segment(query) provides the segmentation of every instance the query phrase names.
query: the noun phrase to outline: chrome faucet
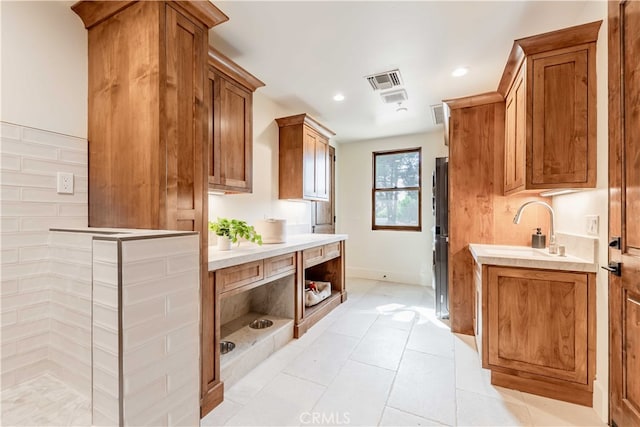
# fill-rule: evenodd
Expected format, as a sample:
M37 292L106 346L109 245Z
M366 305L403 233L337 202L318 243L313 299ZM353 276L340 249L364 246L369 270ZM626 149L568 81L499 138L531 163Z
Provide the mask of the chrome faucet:
M525 203L519 208L513 220L514 224L519 224L524 208L530 205L535 204L542 205L549 211L550 215L550 228L549 232L550 236L549 241L549 254L557 254L557 248L555 232L555 220L553 208L545 202L534 200Z

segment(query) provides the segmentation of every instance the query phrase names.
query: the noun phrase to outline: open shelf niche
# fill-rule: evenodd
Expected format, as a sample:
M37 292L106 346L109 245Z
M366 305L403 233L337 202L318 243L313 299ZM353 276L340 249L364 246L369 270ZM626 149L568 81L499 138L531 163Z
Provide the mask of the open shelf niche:
M221 326L220 331L221 341L229 341L235 343L235 348L231 351L220 356L221 379L228 388L260 363L293 339L294 308L294 289L295 277L293 274L255 288L226 297L221 298L221 310L220 314ZM261 329L254 329L249 326L253 320L267 319L273 322L272 326Z

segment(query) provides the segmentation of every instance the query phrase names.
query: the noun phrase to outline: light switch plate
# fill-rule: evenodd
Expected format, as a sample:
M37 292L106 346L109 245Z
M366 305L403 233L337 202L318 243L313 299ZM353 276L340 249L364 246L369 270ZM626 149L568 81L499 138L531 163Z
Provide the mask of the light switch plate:
M74 173L57 172L57 194L74 194Z
M596 237L599 233L599 216L597 215L587 215L586 218L586 233L589 235L596 235Z

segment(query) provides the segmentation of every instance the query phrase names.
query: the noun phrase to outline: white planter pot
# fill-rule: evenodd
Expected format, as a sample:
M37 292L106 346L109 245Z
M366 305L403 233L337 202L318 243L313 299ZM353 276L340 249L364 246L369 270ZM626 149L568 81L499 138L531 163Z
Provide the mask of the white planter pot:
M228 237L222 236L217 236L217 244L218 250L222 251L226 251L231 250L231 245L232 241Z

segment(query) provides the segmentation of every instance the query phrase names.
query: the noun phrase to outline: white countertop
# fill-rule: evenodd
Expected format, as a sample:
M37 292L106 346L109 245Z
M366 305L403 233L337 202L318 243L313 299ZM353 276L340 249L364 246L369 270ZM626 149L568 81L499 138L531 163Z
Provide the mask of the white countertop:
M216 246L209 246L209 257L208 270L210 271L258 260L272 257L302 250L347 239L349 235L341 234L302 234L287 236L287 242L278 244L264 244L260 246L256 244L248 242L243 242L238 246L234 243L231 250L227 251L219 251Z
M196 235L198 232L188 231L166 230L144 229L114 228L104 227L76 227L72 228L50 228L49 231L54 232L79 233L86 233L106 239L137 240L152 237L169 237L185 235Z
M548 249L534 249L530 247L522 246L492 245L484 244L468 244L472 255L478 264L547 269L586 272L596 272L598 267L596 262L570 255L562 256L549 254Z

